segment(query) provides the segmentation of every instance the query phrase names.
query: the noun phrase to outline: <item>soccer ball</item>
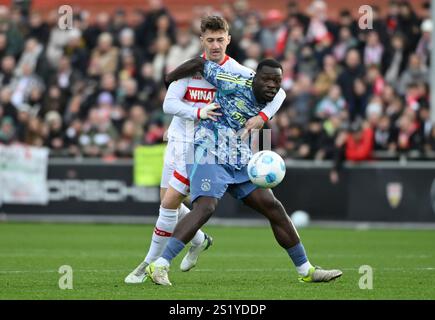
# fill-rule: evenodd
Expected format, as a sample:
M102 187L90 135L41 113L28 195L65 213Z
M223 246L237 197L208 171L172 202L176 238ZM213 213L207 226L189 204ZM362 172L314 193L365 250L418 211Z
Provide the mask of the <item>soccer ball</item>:
M254 184L263 188L272 188L278 185L283 179L285 175L286 169L285 163L281 156L276 153L272 151L266 150L257 153L253 155L248 164L248 174L250 179Z
M293 212L290 218L291 218L292 221L296 228L301 228L306 227L309 225L310 221L310 217L308 213L304 211L300 210L296 210L298 211Z

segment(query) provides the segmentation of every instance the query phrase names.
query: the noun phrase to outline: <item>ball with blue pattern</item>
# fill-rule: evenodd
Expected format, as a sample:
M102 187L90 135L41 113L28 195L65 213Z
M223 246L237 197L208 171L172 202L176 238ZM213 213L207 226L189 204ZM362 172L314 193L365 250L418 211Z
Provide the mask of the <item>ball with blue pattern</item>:
M285 175L286 169L285 163L281 156L274 152L269 150L265 150L254 154L248 164L248 174L251 181L258 186L264 188L272 188L278 185L283 179Z

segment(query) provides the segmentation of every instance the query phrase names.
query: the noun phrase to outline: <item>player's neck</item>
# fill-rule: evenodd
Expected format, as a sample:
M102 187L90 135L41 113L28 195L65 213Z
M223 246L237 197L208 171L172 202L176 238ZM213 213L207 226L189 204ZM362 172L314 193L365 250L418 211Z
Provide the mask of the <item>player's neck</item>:
M205 57L205 59L213 62L217 64L222 65L226 59L226 55L224 55L221 59L217 60L215 59L211 59L206 55L204 53L203 57Z

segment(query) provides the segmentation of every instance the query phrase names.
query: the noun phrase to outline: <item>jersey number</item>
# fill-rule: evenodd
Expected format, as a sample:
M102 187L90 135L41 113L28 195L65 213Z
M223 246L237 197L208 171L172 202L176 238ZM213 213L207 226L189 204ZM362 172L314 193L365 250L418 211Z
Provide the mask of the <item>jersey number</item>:
M238 122L242 125L244 125L246 121L246 119L238 112L233 112L231 115L232 119L236 120Z

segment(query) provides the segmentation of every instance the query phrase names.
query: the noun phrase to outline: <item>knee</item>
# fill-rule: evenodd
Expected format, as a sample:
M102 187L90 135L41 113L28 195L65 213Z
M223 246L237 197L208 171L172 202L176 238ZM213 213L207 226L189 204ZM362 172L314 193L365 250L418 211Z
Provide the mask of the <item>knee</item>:
M216 208L216 204L213 202L208 202L210 203L203 204L201 207L202 212L207 216L211 216L215 210Z
M180 193L179 192L172 189L168 189L165 194L162 200L161 201L161 206L168 209L172 209L175 210L179 207L183 200L184 196Z
M161 202L161 206L164 208L171 209L173 210L178 208L179 205L180 204L175 201L172 200L174 199L169 199L165 197Z
M201 219L202 219L204 223L211 217L214 212L216 208L216 202L211 200L207 201L204 201L200 203L198 203L197 207L199 211L200 213L201 211Z
M273 197L267 197L269 198L265 199L263 203L265 208L268 210L277 211L282 211L283 209L283 207L281 203L277 198Z

